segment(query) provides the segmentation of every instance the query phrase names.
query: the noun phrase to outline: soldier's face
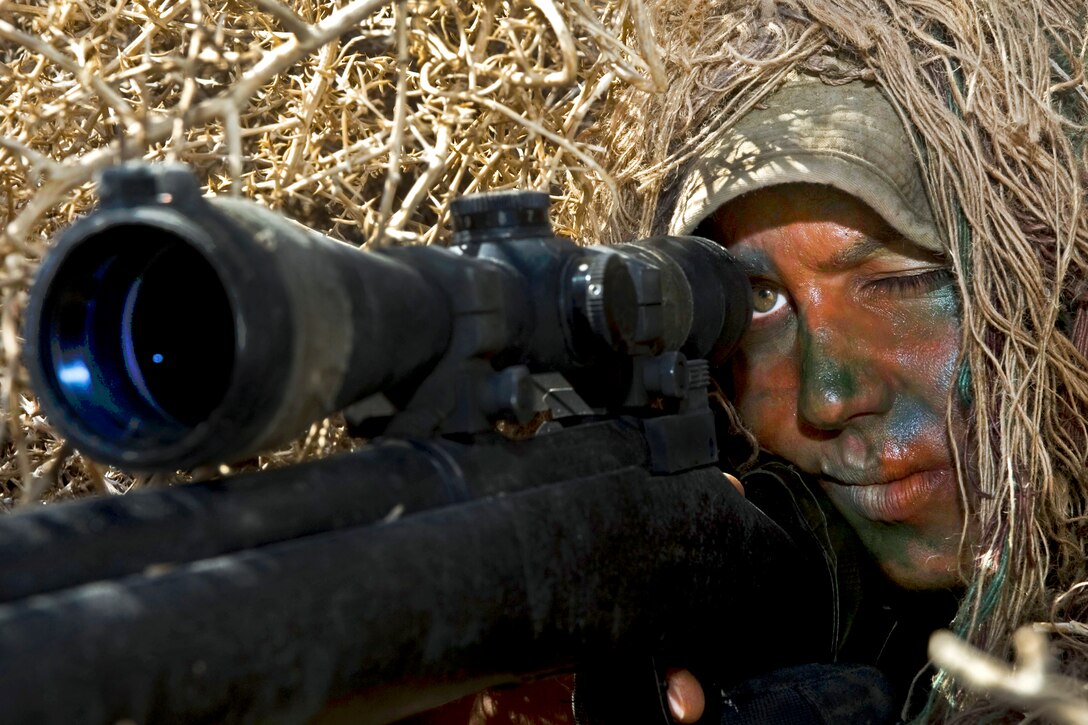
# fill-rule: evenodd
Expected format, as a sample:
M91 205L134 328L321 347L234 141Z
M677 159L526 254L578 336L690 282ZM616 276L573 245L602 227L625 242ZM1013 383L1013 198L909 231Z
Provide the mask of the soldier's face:
M713 219L720 238L746 268L752 282L756 313L732 365L735 404L762 446L814 475L891 579L904 587L920 589L956 584L959 542L964 520L949 432L948 403L957 373L957 356L960 339L958 305L953 276L941 259L899 237L867 206L826 186L788 185L760 191L733 202ZM962 406L956 403L951 412L951 429L958 442L964 427Z

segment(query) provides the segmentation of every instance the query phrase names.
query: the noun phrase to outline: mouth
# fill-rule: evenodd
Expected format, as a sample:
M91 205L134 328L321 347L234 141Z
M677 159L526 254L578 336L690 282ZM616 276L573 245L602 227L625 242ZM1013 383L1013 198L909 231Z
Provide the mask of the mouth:
M843 483L832 479L822 479L823 487L833 499L845 505L868 520L885 523L913 523L925 518L926 513L932 511L934 505L944 505L942 500L953 495L956 484L953 472L946 468L915 473L893 481L855 485Z

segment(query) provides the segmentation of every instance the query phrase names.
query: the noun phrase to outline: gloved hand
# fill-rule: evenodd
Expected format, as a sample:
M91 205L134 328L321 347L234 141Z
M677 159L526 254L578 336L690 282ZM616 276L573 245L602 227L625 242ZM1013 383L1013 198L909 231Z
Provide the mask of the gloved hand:
M897 721L898 705L891 685L880 671L870 666L838 664L808 664L780 669L745 681L721 692L720 697L707 702L703 689L696 677L686 670L670 670L662 684L663 704L633 699L631 694L648 692L645 681L633 686L631 679L644 679L626 671L622 680L600 670L577 675L574 708L578 725L636 725L672 722L717 725L890 725Z

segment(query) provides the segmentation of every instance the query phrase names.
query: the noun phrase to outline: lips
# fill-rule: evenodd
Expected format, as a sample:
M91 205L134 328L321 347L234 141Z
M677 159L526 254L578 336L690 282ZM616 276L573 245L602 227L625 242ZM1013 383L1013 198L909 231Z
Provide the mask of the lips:
M943 507L945 498L950 503L954 502L955 482L954 476L950 468L915 473L899 479L865 485L852 485L824 479L824 487L830 496L868 520L886 523L916 523L934 513L934 507Z

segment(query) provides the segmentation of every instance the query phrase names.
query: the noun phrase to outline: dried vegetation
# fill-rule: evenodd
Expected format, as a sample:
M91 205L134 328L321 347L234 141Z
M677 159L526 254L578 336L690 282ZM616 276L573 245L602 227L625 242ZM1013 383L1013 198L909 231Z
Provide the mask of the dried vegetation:
M94 172L128 158L185 162L195 167L211 193L251 197L332 235L360 245L443 242L450 197L475 190L518 187L548 190L555 197L555 219L561 231L578 236L581 204L595 185L610 183L581 134L610 86L665 87L653 44L639 34L646 0L153 0L38 0L0 3L0 254L0 409L0 499L4 507L95 490L116 493L146 482L95 465L59 441L39 411L20 365L20 317L36 267L55 232L94 204ZM323 420L289 448L246 463L262 467L318 455L352 445L335 423Z

